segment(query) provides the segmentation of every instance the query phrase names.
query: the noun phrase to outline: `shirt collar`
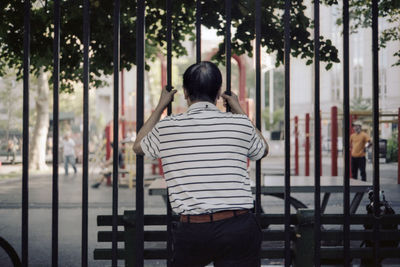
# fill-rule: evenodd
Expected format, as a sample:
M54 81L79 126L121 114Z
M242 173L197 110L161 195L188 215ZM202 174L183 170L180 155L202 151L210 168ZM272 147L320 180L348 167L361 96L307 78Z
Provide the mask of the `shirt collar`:
M200 101L202 102L197 102L193 104L188 108L188 112L196 109L203 110L219 110L213 103L205 101Z

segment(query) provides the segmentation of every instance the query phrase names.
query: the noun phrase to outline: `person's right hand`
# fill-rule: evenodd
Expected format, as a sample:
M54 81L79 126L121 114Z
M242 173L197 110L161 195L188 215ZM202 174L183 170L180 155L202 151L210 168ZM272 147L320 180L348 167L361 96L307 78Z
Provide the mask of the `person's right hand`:
M168 105L169 103L173 101L174 97L174 94L178 91L174 89L170 91L170 92L166 90L166 88L165 86L162 90L158 105L161 109L165 109Z
M231 95L228 95L225 91L221 96L224 100L224 105L225 107L227 103L230 106L231 110L232 113L237 114L242 114L246 115L246 113L245 113L240 105L239 100L237 95L232 92L231 91Z

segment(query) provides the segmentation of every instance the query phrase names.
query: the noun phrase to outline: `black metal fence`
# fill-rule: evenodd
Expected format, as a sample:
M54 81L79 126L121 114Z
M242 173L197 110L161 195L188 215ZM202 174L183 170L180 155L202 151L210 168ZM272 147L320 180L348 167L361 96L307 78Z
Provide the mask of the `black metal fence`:
M31 28L30 19L31 4L29 0L25 0L23 72L23 165L22 188L22 266L28 266L28 207L29 199L28 176L28 158L29 136L28 132L29 108L29 97L30 35ZM82 212L82 251L81 266L88 266L88 122L89 58L89 0L83 0L83 43L84 47L83 78L84 89L83 136ZM289 267L291 260L290 207L290 101L290 17L291 1L285 0L284 27L285 101L285 189L284 193L285 265ZM58 147L59 127L58 123L60 36L60 0L54 0L54 94L53 161L52 266L58 266ZM315 199L315 246L314 261L316 266L320 266L321 230L320 181L320 119L320 108L319 1L315 0L314 8L315 26L314 30L315 64L315 100L314 105L315 115ZM145 60L144 54L145 26L145 0L137 0L137 28L136 32L137 78L137 132L142 127L144 116L144 82ZM136 165L136 225L135 242L136 266L144 266L144 183L143 185L144 165L143 156L137 156ZM373 69L371 70L373 77L373 151L379 151L379 139L378 32L378 0L373 0L372 11ZM344 147L349 148L349 76L349 0L343 0L343 75ZM346 266L350 266L350 217L349 150L344 148L343 199L343 254ZM120 44L120 0L114 0L114 117L113 130L114 136L120 136L118 127ZM261 129L261 73L260 56L261 18L263 14L261 7L261 0L254 0L256 43L256 126ZM173 0L166 0L167 42L167 90L172 89L172 37L171 16ZM227 91L231 90L231 31L231 0L225 0L226 16L226 79ZM117 241L118 179L113 179L112 232L112 266L117 266ZM196 62L201 61L201 13L202 1L197 0L196 25ZM373 153L373 175L374 203L379 202L379 153ZM256 213L260 218L261 204L261 165L259 160L256 164ZM118 142L114 142L113 152L113 177L118 177ZM171 255L171 209L168 203L168 255ZM378 224L379 210L375 207L374 238L378 241L379 229ZM373 250L375 263L379 263L380 251L379 242L375 242ZM171 105L167 112L171 115Z

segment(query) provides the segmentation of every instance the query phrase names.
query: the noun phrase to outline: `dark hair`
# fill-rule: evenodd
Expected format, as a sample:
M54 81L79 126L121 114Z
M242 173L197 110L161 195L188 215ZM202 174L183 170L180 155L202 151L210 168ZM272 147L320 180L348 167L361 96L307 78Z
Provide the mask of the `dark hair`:
M191 101L197 100L198 101L204 101L215 102L217 95L222 83L222 76L220 71L214 63L206 61L202 61L202 62L191 65L185 72L183 76L183 85L186 90L189 97Z

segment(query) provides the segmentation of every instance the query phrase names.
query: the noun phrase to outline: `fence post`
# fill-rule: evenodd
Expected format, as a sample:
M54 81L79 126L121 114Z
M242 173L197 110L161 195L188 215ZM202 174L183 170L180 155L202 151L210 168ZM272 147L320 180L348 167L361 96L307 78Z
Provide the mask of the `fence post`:
M314 266L314 248L315 244L314 235L314 209L305 209L301 208L297 210L297 216L298 224L296 227L296 234L294 252L294 267L305 267Z
M124 233L125 255L125 266L127 267L131 267L135 266L136 258L136 253L131 253L135 250L135 242L136 224L135 226L136 220L135 222L136 216L136 211L134 210L125 210L124 213L123 217L124 223ZM130 253L126 253L128 252L132 252Z
M338 146L337 142L338 132L337 109L337 107L333 106L332 108L331 106L331 175L333 176L337 176L338 171L337 170L337 166Z
M306 113L305 124L306 135L305 146L305 176L309 176L309 158L310 142L309 137L310 139L310 127L309 123L310 121L310 117L309 113Z
M398 126L397 124L398 132L398 184L400 184L400 147L399 149L400 143L400 107L398 110Z

